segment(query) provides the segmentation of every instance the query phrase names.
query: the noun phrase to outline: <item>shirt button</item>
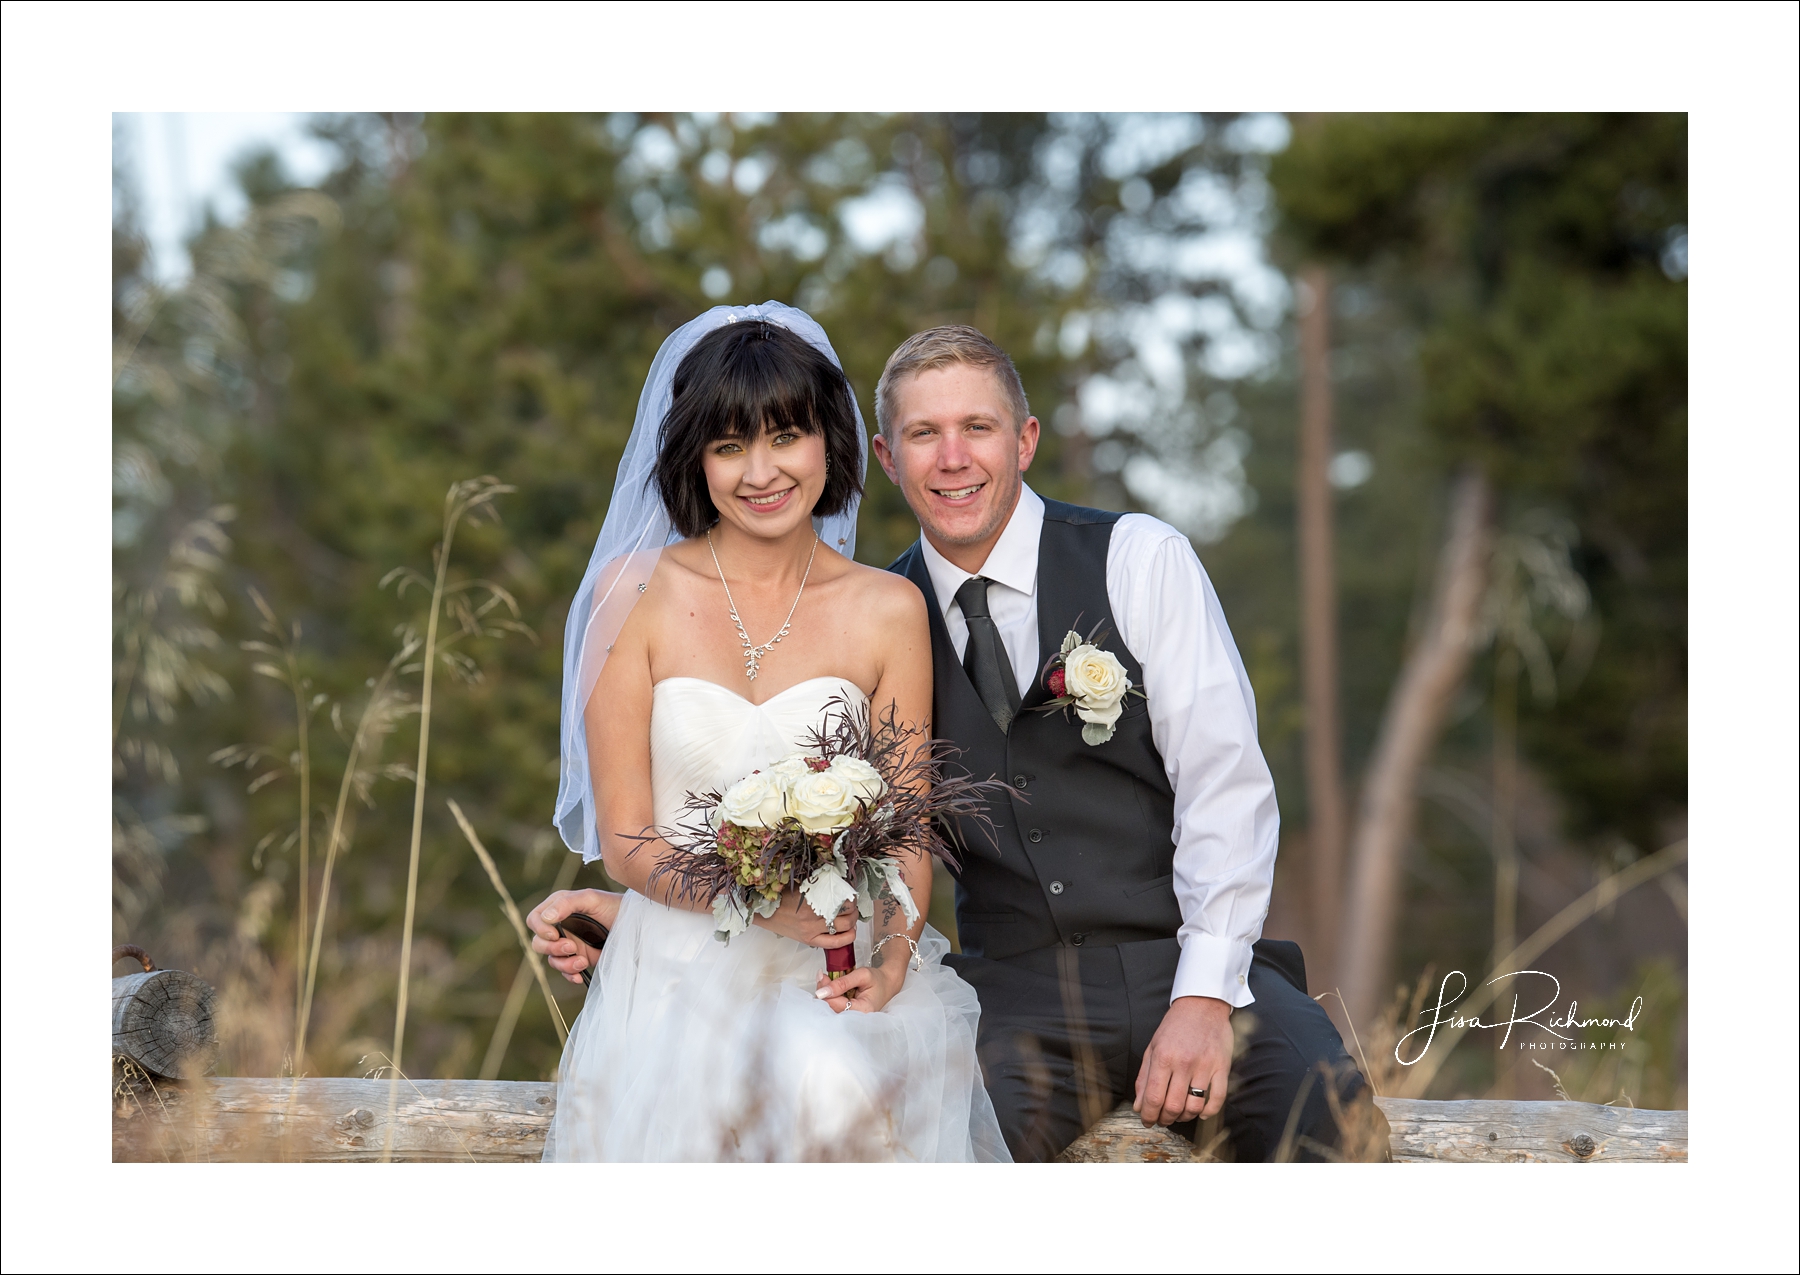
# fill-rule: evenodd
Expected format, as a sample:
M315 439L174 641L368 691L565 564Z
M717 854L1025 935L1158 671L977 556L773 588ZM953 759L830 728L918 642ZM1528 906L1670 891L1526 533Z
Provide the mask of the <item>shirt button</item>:
M1239 975L1237 979L1238 983L1241 985L1245 984L1245 975Z
M1029 831L1028 838L1032 843L1038 843L1042 841L1044 833L1039 829L1034 828Z
M1061 895L1064 891L1064 884L1059 880L1051 882L1049 886L1050 892L1054 895Z

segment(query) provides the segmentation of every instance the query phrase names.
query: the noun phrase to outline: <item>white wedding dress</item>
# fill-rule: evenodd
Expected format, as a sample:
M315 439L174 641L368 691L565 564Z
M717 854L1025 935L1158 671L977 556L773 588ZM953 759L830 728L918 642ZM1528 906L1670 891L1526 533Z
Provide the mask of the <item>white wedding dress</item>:
M1010 1159L976 1065L975 1044L979 1008L974 990L941 962L949 943L928 925L919 944L925 963L879 1013L836 1013L813 994L825 953L755 926L726 945L715 939L712 913L676 909L628 892L564 1051L546 1161L783 1161L810 1160L1003 1161ZM658 826L673 825L689 792L717 790L799 748L834 696L867 703L857 686L837 677L811 678L756 706L723 685L677 676L655 684L650 732L653 799ZM857 930L857 963L869 960L869 925ZM911 955L890 942L886 954Z

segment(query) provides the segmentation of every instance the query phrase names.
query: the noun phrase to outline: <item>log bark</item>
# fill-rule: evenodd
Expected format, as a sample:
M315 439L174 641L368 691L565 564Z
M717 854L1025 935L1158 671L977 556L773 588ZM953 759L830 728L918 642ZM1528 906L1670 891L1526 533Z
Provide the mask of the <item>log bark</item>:
M379 1162L387 1133L387 1080L217 1078L181 1084L151 1084L114 1094L113 1144L114 1162L206 1161ZM1687 1156L1687 1114L1558 1102L1442 1102L1377 1098L1391 1128L1390 1152L1394 1161L1515 1162L1683 1162ZM555 1085L541 1082L444 1080L403 1082L394 1118L393 1160L500 1163L538 1161L555 1107ZM1193 1144L1164 1128L1144 1129L1128 1106L1120 1106L1062 1155L1063 1162L1187 1163L1209 1158Z
M1299 320L1302 376L1302 404L1296 476L1297 541L1308 820L1305 861L1309 885L1307 902L1311 945L1321 986L1333 986L1338 945L1346 817L1341 775L1338 670L1338 649L1332 495L1328 473L1333 450L1334 406L1330 375L1330 275L1323 267L1312 267L1301 273L1311 301Z
M178 1086L150 1086L114 1095L114 1161L226 1161L379 1162L387 1139L388 1079L302 1079L217 1078ZM518 1162L540 1159L555 1102L555 1085L547 1083L452 1080L402 1081L394 1115L392 1160L419 1162Z
M1486 583L1493 515L1491 491L1482 472L1471 468L1456 481L1424 630L1407 654L1384 715L1364 789L1352 841L1349 890L1344 901L1339 967L1345 1009L1355 1024L1371 1024L1379 1010L1390 967L1399 908L1403 859L1415 821L1417 780L1440 733L1452 699L1467 672L1478 614Z
M1467 1163L1683 1163L1687 1160L1687 1112L1633 1109L1572 1102L1530 1101L1376 1099L1390 1123L1392 1156L1399 1162L1445 1161Z
M113 1052L155 1076L171 1078L201 1074L211 1065L217 1038L214 1023L215 989L197 976L178 970L155 970L113 979Z

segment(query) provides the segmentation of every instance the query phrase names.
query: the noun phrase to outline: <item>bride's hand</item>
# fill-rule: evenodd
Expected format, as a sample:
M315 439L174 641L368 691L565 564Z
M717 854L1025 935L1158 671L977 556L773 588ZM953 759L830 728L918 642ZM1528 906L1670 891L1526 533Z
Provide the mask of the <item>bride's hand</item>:
M859 966L833 981L825 972L818 976L815 995L838 1013L850 1011L870 1013L879 1011L900 990L907 967L905 961L895 964L890 962L880 969Z
M526 922L533 935L531 945L534 951L546 957L549 965L571 982L580 983L582 971L598 965L599 952L578 940L558 934L555 923L576 912L589 915L611 930L615 924L622 895L593 889L554 892L528 914Z
M828 932L826 920L817 914L797 890L789 889L783 893L779 907L770 917L754 917L752 923L812 947L827 949L841 947L853 942L857 918L854 900L845 902L835 921L835 932Z

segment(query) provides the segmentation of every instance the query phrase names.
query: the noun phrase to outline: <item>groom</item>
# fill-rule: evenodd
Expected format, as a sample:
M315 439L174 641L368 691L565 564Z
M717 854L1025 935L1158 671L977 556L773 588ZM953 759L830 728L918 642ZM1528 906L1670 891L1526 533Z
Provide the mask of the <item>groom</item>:
M934 732L964 749L958 761L978 778L1003 777L1020 795L991 809L993 828L959 827L956 908L962 955L946 958L981 999L979 1052L986 1084L1015 1160L1051 1160L1124 1098L1148 1124L1180 1125L1220 1115L1235 1160L1272 1159L1284 1140L1300 1160L1340 1142L1327 1085L1345 1109L1365 1088L1328 1016L1308 997L1299 947L1259 938L1270 894L1279 823L1273 783L1257 741L1253 695L1212 586L1185 537L1160 521L1045 501L1022 482L1040 437L1011 358L975 328L946 325L915 334L893 353L878 384L876 456L919 520L923 536L891 566L919 586L930 612L935 677ZM1104 659L1097 679L1070 668L1057 690L1094 692L1083 716L1056 706L1042 670L1072 630L1115 658L1140 694L1107 694Z

